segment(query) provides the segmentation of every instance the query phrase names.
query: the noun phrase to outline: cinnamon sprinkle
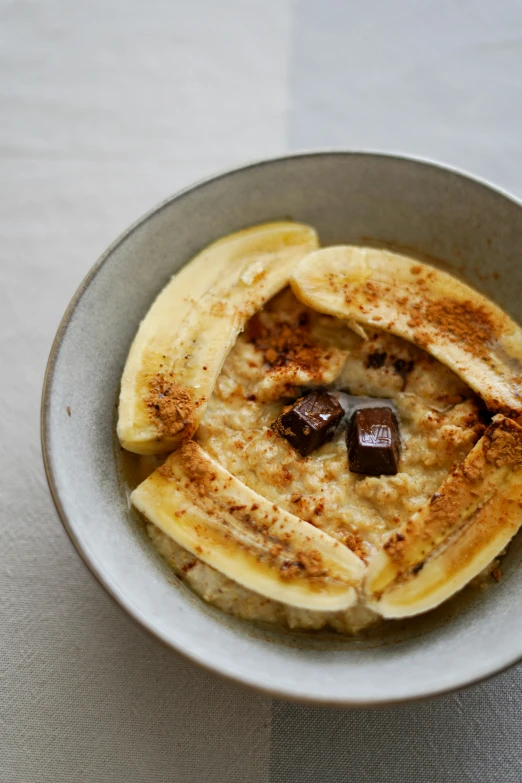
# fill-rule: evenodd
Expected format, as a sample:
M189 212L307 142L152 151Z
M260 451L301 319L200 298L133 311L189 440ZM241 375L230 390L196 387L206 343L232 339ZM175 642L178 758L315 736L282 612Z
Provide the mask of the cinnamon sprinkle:
M431 339L425 328L429 325L438 333L463 346L476 357L484 357L484 349L495 337L497 326L495 322L487 308L469 301L460 302L448 299L444 300L421 302L419 309L413 312L408 322L408 326L417 331L415 336L417 341L424 346L430 343Z
M509 466L515 469L522 467L522 428L513 421L502 416L495 417L493 425L486 431L485 435L484 450L486 461L494 464L497 468Z
M273 368L293 365L312 373L320 372L325 360L325 349L312 339L310 332L309 316L307 312L302 312L297 316L295 324L277 319L268 326L263 320L262 314L256 313L250 320L245 330L247 338L258 350L262 351L266 362Z
M208 464L202 456L197 445L194 441L186 441L179 450L179 454L183 464L184 471L189 478L191 482L196 482L201 489L203 494L207 493L209 484L217 478L215 474L210 470Z
M356 555L364 561L366 561L368 554L363 540L358 532L343 532L341 539L342 543Z
M158 373L150 383L150 395L144 401L148 408L152 417L156 420L161 436L173 436L184 430L185 437L190 437L195 430L195 411L199 403L194 401L192 391L162 374Z
M299 562L303 566L307 576L315 577L324 576L327 572L324 567L323 560L320 553L316 550L311 550L308 552L298 552Z

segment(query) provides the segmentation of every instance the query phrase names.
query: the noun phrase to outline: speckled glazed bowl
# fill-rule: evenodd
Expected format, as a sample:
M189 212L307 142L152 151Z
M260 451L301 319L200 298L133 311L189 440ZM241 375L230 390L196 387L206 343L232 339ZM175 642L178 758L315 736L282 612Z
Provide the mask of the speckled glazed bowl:
M452 270L498 302L515 319L522 323L522 205L481 182L429 163L376 154L326 153L291 157L259 163L215 177L168 199L132 226L108 250L84 280L64 316L51 353L43 393L42 439L47 475L59 514L78 552L104 587L133 618L168 646L217 673L278 696L322 704L355 705L385 704L430 696L464 686L498 672L522 658L522 545L520 535L512 544L502 566L504 576L500 584L479 590L469 588L438 610L417 619L390 624L357 640L329 634L299 634L237 621L207 606L178 581L151 545L141 525L126 505L119 453L115 438L115 407L122 368L140 320L167 279L205 245L223 235L258 222L290 217L317 227L322 243L367 243L390 246Z

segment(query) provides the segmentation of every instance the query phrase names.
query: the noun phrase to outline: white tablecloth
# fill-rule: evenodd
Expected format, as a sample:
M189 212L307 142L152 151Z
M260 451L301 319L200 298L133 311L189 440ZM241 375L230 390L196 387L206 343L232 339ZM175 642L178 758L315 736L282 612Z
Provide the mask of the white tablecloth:
M490 682L436 701L393 709L357 712L324 710L275 703L205 674L155 643L121 613L90 576L68 542L50 500L41 464L39 434L39 397L47 355L61 315L84 274L114 237L152 204L198 178L242 162L304 148L337 147L399 151L435 158L485 177L520 196L522 190L522 7L517 0L458 0L320 0L153 0L149 3L88 0L5 0L0 7L0 149L2 165L0 300L0 783L25 783L174 781L178 783L339 783L346 781L385 783L522 782L522 669L515 669Z

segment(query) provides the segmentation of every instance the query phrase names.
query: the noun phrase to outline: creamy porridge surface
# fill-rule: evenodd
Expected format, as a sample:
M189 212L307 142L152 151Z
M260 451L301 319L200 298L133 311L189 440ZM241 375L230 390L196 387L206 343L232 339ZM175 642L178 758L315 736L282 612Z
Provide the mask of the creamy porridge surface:
M369 331L364 339L349 329L346 323L305 308L287 288L250 321L226 361L196 437L201 446L241 481L270 500L338 539L365 560L380 546L385 536L426 503L454 466L463 460L484 431L481 403L473 392L445 366L415 346L385 332ZM344 430L305 459L270 427L285 405L313 387L347 391L351 394L391 398L398 410L403 447L397 475L372 477L349 473ZM243 588L194 557L149 522L148 529L154 543L176 571L202 598L239 617L284 623L291 627L317 629L327 625L341 632L354 632L379 618L362 603L344 612L325 613L300 610L272 601Z

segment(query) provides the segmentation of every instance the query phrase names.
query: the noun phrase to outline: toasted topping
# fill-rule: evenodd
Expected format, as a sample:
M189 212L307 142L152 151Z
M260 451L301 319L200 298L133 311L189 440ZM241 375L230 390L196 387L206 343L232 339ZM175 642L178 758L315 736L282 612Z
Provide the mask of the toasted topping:
M397 474L400 455L400 437L398 424L393 408L380 405L375 407L366 407L356 410L351 418L347 432L347 440L349 467L351 472L375 476Z
M326 392L312 392L306 396L301 398L291 406L286 407L272 426L282 437L284 437L304 458L328 440L332 438L337 425L343 417L343 410L339 402Z

